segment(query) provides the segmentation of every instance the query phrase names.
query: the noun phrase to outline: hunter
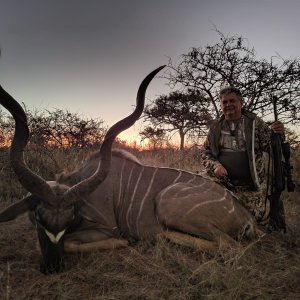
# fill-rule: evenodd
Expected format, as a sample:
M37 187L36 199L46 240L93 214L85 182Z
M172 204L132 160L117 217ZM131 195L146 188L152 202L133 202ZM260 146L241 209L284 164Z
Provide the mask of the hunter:
M271 134L272 131L279 134L284 138L284 126L279 120L269 125L266 123L255 114L243 108L243 99L241 91L234 87L226 87L221 90L219 95L221 108L223 114L221 118L212 122L205 142L202 157L204 166L208 175L223 184L237 196L242 203L251 213L255 218L258 224L262 223L266 210L265 191L263 185L265 174L265 165L263 152L270 152Z

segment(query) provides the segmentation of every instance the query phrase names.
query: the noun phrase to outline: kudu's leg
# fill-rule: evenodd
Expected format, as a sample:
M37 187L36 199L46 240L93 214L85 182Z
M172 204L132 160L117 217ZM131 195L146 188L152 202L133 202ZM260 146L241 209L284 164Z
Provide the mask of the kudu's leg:
M95 251L102 250L114 249L128 246L128 242L129 241L110 237L96 230L83 230L67 236L64 242L64 248L65 252L70 253L87 253Z
M157 235L158 239L162 238L176 244L188 247L201 251L201 252L212 253L216 252L218 246L216 242L193 237L189 235L174 231L166 231Z
M86 243L81 243L78 241L69 241L65 243L64 248L65 252L68 253L90 253L96 251L114 249L126 247L128 246L128 241L126 240L122 240L111 238L109 238L109 239L101 241Z
M159 234L156 238L163 238L167 240L176 244L184 246L203 252L211 254L215 253L219 250L225 250L239 247L239 243L238 243L233 239L227 235L221 232L214 240L208 240L198 237L193 236L179 232L175 231L166 231Z
M178 231L178 234L168 233L170 240L180 240L182 244L198 244L199 248L210 250L221 248L230 248L235 247L239 244L233 239L238 237L238 233L246 227L248 223L252 221L250 214L244 214L244 208L237 206L230 194L225 189L215 189L215 186L195 185L187 183L179 183L171 186L166 189L159 194L156 199L156 211L159 221L169 230L174 231ZM183 237L180 233L190 234L192 237ZM203 241L195 241L195 237Z

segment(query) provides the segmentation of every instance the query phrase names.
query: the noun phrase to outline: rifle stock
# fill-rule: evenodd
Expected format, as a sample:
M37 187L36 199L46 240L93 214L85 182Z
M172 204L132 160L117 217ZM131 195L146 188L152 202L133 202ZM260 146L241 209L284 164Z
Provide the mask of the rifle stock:
M283 142L281 137L279 134L272 132L271 141L272 154L273 162L273 170L272 191L269 197L270 203L269 226L269 231L274 231L274 230L286 232L286 225L284 211L284 207L283 202L281 198L281 194L285 189L285 182L287 182L287 188L289 192L293 192L295 185L293 182L291 173L292 167L290 164L290 146L288 142ZM277 97L273 95L272 100L274 109L274 113L275 121L279 120L278 119L277 110Z
M280 135L276 133L272 132L271 141L272 152L273 164L273 174L272 191L269 197L270 203L269 228L270 232L275 230L278 231L282 230L286 233L286 227L283 202L282 203L281 194L285 188L285 180L283 167L282 156L282 149L281 145L282 143Z

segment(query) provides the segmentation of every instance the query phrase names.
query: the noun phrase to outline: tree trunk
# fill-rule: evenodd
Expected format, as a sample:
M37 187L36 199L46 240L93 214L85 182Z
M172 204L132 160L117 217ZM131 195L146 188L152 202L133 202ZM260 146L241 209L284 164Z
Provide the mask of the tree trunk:
M185 137L185 132L184 134L183 130L179 130L180 140L180 150L182 153L184 149Z

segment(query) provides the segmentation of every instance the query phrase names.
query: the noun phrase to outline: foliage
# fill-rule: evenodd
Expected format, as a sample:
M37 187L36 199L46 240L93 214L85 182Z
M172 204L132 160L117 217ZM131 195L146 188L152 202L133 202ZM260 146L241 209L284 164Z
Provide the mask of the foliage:
M299 147L300 143L300 139L299 134L298 135L295 131L288 128L286 128L285 131L285 136L286 138L289 142L291 148L294 148Z
M101 142L104 136L105 131L102 120L86 119L76 113L72 113L67 110L55 109L52 111L39 112L34 110L30 111L26 108L26 112L28 119L29 127L31 134L31 142L43 146L47 146L52 145L64 148L69 147L83 148Z
M152 149L155 150L159 147L161 148L165 139L166 139L166 135L165 131L161 128L154 128L150 126L148 126L144 128L145 129L138 134L140 134L142 138L141 139L142 142L147 139L150 144L152 145Z
M248 110L256 112L262 117L273 117L273 109L271 100L275 95L278 99L277 107L280 120L286 123L299 123L300 119L300 62L298 58L294 59L285 59L279 56L271 57L270 60L257 58L254 48L250 48L246 43L246 39L241 36L226 36L216 29L216 32L220 39L216 44L203 47L193 48L187 53L181 55L178 65L170 60L169 65L169 72L165 75L169 82L170 86L175 87L179 86L184 89L191 89L200 91L209 101L209 112L215 117L219 117L220 113L219 106L218 93L221 88L228 85L237 87L242 91L245 102L245 106Z
M31 110L25 107L30 133L30 143L39 147L50 149L53 147L64 148L68 147L83 148L96 144L98 145L102 142L106 129L103 124L102 120L87 119L82 117L76 113L72 113L67 110L55 109L52 111L38 111L34 109ZM14 131L15 124L13 118L0 111L0 127L1 125L0 140L1 146L7 145L8 141L12 138Z
M85 149L80 152L85 154L86 150L98 149L105 135L106 129L103 125L103 120L84 119L76 113L72 113L67 110L56 109L52 111L44 111L30 110L25 107L28 120L28 124L30 132L30 137L28 145L26 148L26 155L27 163L34 171L39 173L45 178L55 180L55 174L59 173L66 168L73 166L75 170L78 161L78 151ZM11 140L14 133L15 123L12 117L6 114L0 110L0 153L4 154ZM69 157L76 165L72 164L61 159L65 152L69 153L73 153L73 158ZM6 164L4 167L6 168L9 160L7 154Z
M207 109L207 101L202 94L191 90L184 93L177 91L173 92L168 95L163 95L154 100L151 105L147 105L144 111L144 117L145 121L150 121L154 128L162 128L167 132L178 132L180 137L180 149L183 150L186 136L194 134L195 132L199 135L203 134L202 128L206 125L207 121L212 118Z
M8 145L12 135L14 131L14 123L9 118L7 114L0 109L0 148L6 148Z

